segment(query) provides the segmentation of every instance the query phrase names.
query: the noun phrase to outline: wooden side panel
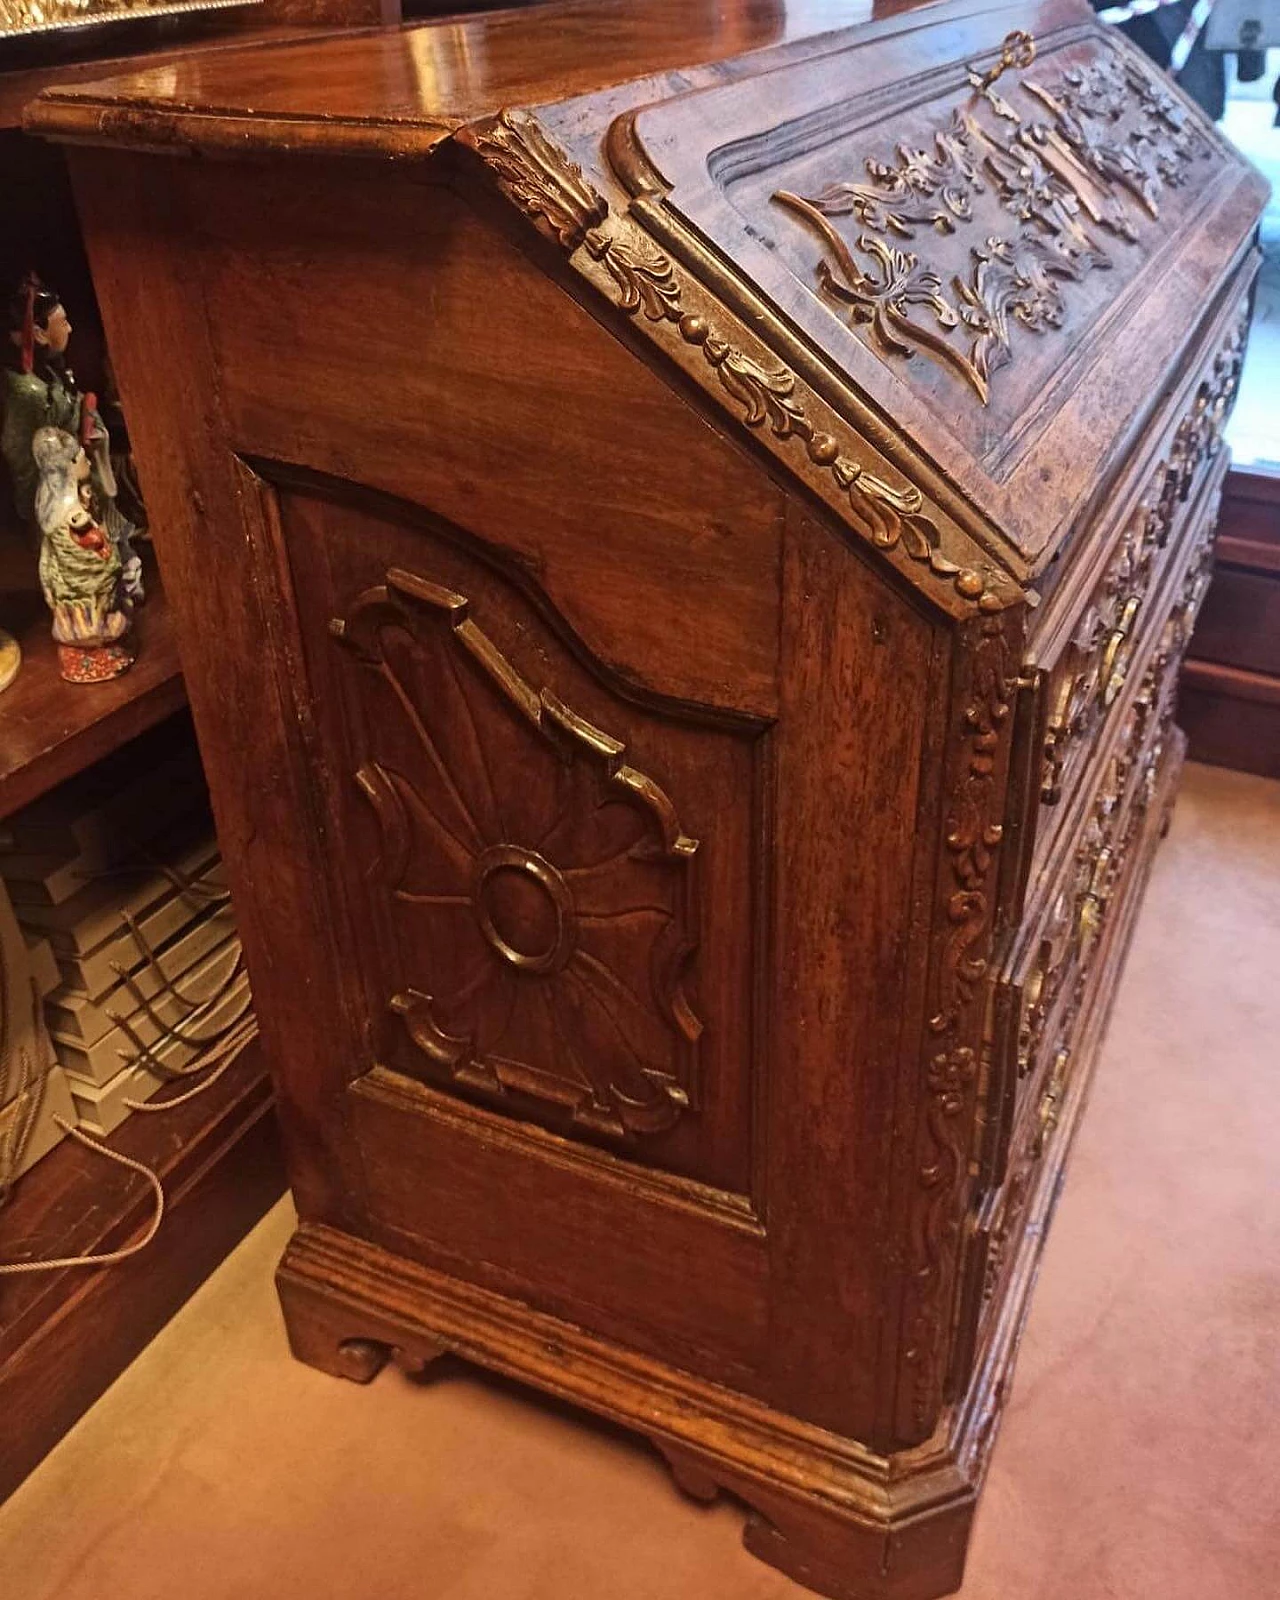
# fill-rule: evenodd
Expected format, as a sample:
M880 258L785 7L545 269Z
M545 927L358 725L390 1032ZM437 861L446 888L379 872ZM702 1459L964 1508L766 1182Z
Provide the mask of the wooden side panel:
M266 1055L276 1077L287 1166L300 1214L341 1226L359 1175L349 1166L335 1107L344 1079L329 1043L349 1030L345 983L332 944L337 912L324 895L323 842L305 779L300 728L281 668L297 652L280 599L272 551L228 442L217 373L209 346L200 278L200 251L168 186L169 164L86 151L71 156L77 201L150 513L150 526L173 607L191 706L254 989Z
M650 1177L632 1165L456 1102L380 1069L353 1084L347 1111L368 1172L362 1235L413 1259L575 1323L691 1371L758 1395L768 1393L768 1260L763 1231L703 1189Z
M291 1140L291 1165L303 1217L347 1229L859 1438L891 1441L904 1286L945 1269L910 1257L919 1208L961 1204L920 1187L936 1043L921 1027L946 957L928 938L955 870L940 848L946 761L961 795L971 757L951 708L951 641L837 533L784 500L767 475L564 290L501 232L418 175L276 166L245 170L76 151L73 159L107 320L192 670L192 697ZM613 864L598 885L568 875Z
M254 171L248 204L244 167L213 165L173 173L196 241L231 443L248 453L306 465L422 503L510 553L597 657L624 675L677 698L768 715L775 706L780 500L742 455L540 271L498 231L439 183L358 164L281 164Z
M770 844L757 815L764 731L632 704L574 656L533 602L458 529L404 507L300 482L280 487L277 524L304 651L296 689L314 726L311 770L326 849L326 874L348 916L341 959L361 981L361 1023L347 1044L349 1077L381 1064L468 1100L738 1195L749 1211L754 970L759 960L753 865Z

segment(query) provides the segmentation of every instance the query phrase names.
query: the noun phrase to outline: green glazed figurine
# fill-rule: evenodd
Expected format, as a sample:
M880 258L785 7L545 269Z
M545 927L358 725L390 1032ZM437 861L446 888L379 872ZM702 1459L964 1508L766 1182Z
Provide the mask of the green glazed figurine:
M77 437L63 429L48 426L37 429L31 449L38 475L33 508L41 536L39 571L42 592L52 614L62 678L75 683L101 682L119 675L132 663L132 654L123 641L130 628L132 607L124 582L124 565L119 548L97 516L90 459Z
M16 510L28 525L35 522L35 499L39 475L31 447L39 428L54 427L73 435L83 446L90 464L89 482L98 516L119 552L124 590L133 603L144 599L140 562L131 545L136 528L116 505L117 487L110 457L110 439L93 394L81 393L65 357L73 327L57 293L34 274L28 274L9 304L9 329L17 363L4 371L4 419L0 447L12 479Z

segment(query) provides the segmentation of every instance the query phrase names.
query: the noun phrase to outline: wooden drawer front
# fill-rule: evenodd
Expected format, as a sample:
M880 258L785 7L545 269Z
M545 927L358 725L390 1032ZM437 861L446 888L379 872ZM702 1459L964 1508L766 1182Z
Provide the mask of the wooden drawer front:
M1028 1055L1015 1102L1017 1111L996 1178L973 1219L960 1302L955 1380L962 1383L1012 1284L1024 1234L1046 1227L1066 1142L1102 1030L1122 956L1136 912L1158 829L1168 808L1183 743L1172 722L1176 670L1166 670L1160 684L1152 686L1158 708L1120 796L1100 796L1095 815L1105 814L1094 858L1081 851L1068 898L1070 934L1058 970L1045 970L1050 1000L1023 992L1014 1013L1021 1024L1012 1045ZM1094 869L1104 858L1106 864L1100 877Z
M1107 762L1113 749L1121 761L1137 747L1137 736L1129 721L1131 710L1141 718L1150 713L1145 701L1150 669L1175 649L1180 659L1207 589L1223 483L1228 464L1228 453L1219 447L1194 475L1198 491L1185 508L1179 500L1165 548L1152 544L1148 554L1154 556L1139 587L1131 588L1114 630L1104 637L1092 674L1101 668L1107 682L1096 681L1087 726L1056 747L1066 751L1064 790L1049 803L1047 787L1029 798L1033 835L1024 857L1029 889L1013 894L1012 912L1018 918L1026 908L1038 915L1041 898L1084 835L1091 802L1084 798L1105 786ZM1062 662L1049 674L1047 700L1050 710L1045 752L1055 749L1053 685L1062 681ZM1044 770L1047 775L1055 758L1046 752ZM1124 569L1131 574L1140 569L1131 561ZM1174 619L1176 639L1167 632Z
M1029 1121L1045 1115L1058 1096L1070 1047L1068 1041L1108 925L1123 894L1134 840L1140 831L1172 723L1178 671L1204 587L1203 563L1195 561L1184 578L1177 602L1166 619L1159 646L1126 710L1113 753L1107 758L1081 836L1059 873L1036 924L1018 942L993 1000L992 1092L981 1167L986 1185L1002 1184L1009 1166L1009 1150Z
M1186 541L1199 531L1193 508L1219 457L1223 431L1237 389L1248 320L1243 307L1217 350L1204 362L1203 373L1163 455L1154 467L1108 561L1080 609L1066 641L1047 670L1042 690L1046 716L1038 797L1042 808L1060 808L1076 785L1092 751L1123 702L1123 688L1144 642L1160 625L1151 613L1164 575L1177 563ZM1055 826L1044 817L1037 828L1037 845L1046 849Z

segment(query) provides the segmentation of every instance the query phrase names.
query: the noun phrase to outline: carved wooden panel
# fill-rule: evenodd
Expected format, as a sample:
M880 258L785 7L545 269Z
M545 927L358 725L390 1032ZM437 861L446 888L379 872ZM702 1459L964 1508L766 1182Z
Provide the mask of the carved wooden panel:
M376 684L382 714L365 731L369 753L352 776L377 815L380 831L378 878L393 915L406 909L419 936L413 982L388 1000L437 1079L465 1085L501 1102L512 1091L568 1108L572 1121L608 1134L643 1134L669 1127L691 1102L701 1024L685 992L684 975L697 946L696 840L685 835L674 805L656 782L627 762L624 745L568 707L550 688L530 685L471 618L469 600L412 573L395 569L330 623L333 634ZM396 738L388 728L399 719L408 729Z
M368 1049L353 1076L379 1064L492 1109L745 1193L750 1190L753 926L764 910L750 867L758 826L758 724L642 704L638 691L602 677L526 577L448 525L398 502L318 481L279 494L279 518L298 603L317 753L318 803L325 807L340 898L350 907L349 962L360 975Z
M615 120L604 146L609 166L632 196L632 213L671 256L697 268L809 386L837 398L841 412L878 443L883 417L961 490L1034 570L1070 535L1127 427L1139 426L1207 303L1202 286L1240 262L1258 183L1222 138L1133 46L1047 0L1032 5L984 13L983 42L942 29L925 39L870 32L817 59L786 64L759 83L717 82ZM578 105L538 112L549 132L586 155ZM907 475L982 541L988 536L919 466Z
M814 270L824 296L871 332L873 347L888 358L923 354L956 375L987 406L995 373L1014 359L1023 331L1040 335L1063 328L1073 282L1124 263L1125 248L1140 245L1142 220L1158 221L1166 192L1186 185L1192 166L1213 154L1205 136L1147 63L1109 50L1034 74L1035 46L1027 34L1011 34L1000 62L986 73L968 72L968 94L919 146L899 140L883 155L868 151L854 174L835 176L811 196L779 189L773 198L804 219L827 249ZM962 235L963 253L948 276L934 236ZM831 219L848 219L848 239Z
M891 132L864 128L818 151L781 161L736 187L739 207L764 214L777 248L799 280L881 360L911 382L984 455L1037 397L1037 389L1104 325L1119 298L1199 202L1214 169L1216 150L1148 65L1133 55L1092 43L1054 49L1034 64L1021 54L996 85L972 67L963 86L894 117Z

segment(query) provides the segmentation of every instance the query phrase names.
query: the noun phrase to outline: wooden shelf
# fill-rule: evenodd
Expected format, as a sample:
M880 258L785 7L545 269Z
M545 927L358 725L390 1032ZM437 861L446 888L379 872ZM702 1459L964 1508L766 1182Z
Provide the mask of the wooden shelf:
M0 1499L1 1503L155 1334L285 1189L271 1094L259 1046L255 1040L219 1080L190 1103L163 1114L134 1113L110 1140L112 1147L153 1167L165 1185L168 1209L158 1236L140 1255L115 1266L0 1278ZM0 1261L51 1258L113 1250L142 1231L154 1200L146 1180L68 1139L20 1180L0 1215Z
M186 703L173 622L153 561L145 557L148 600L136 615L139 657L123 676L100 685L70 685L60 678L47 610L38 592L0 593L0 620L21 642L24 660L17 680L0 695L0 819L6 818L45 792L173 713ZM11 541L19 536L0 529L0 535Z

